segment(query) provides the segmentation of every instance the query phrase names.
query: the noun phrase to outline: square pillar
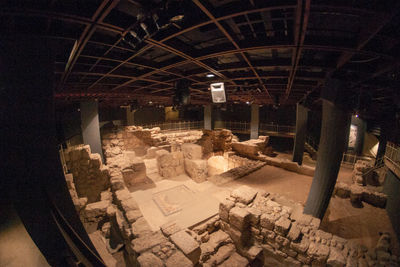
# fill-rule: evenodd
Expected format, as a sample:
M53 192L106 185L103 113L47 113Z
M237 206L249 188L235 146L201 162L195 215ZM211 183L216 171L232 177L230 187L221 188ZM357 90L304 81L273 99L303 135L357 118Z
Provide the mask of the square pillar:
M212 105L210 104L204 106L204 129L211 130L212 128Z
M251 107L251 114L250 133L250 139L258 139L259 131L259 105L257 104L252 104Z
M134 124L134 116L135 110L131 110L130 106L129 108L128 106L126 109L126 125L129 126L135 125Z
M293 162L297 162L300 166L302 164L304 148L307 132L307 131L308 109L304 106L298 103L297 105L296 118L296 133L294 142L293 153Z
M327 100L323 100L323 106L322 123L317 162L314 176L306 204L304 209L304 213L309 214L315 217L322 219L325 213L335 186L342 159L342 156L346 146L346 134L347 134L350 122L350 114Z
M98 109L98 102L94 100L80 103L80 107L81 113L81 123L82 135L84 144L89 144L92 153L99 153L103 163L104 161L102 150L100 132L99 122Z

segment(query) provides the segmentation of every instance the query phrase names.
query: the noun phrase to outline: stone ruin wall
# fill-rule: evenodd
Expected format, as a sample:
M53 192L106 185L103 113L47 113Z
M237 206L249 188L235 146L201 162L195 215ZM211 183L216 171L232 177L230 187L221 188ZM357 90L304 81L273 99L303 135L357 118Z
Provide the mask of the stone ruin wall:
M295 208L279 204L275 199L277 197L264 192L258 192L246 186L242 186L232 192L231 196L220 204L219 216L221 220L221 229L228 233L239 253L251 262L258 261L264 266L372 266L400 266L400 257L391 254L390 245L390 236L386 233L382 234L375 248L368 248L319 229L320 220L309 215L302 214L302 205L295 203Z
M143 217L137 204L132 197L124 180L112 179L111 168L94 162L98 156L93 156L87 146L80 146L68 151L67 164L78 178L70 174L65 175L75 205L85 226L94 225L96 229L100 229L111 254L124 247L128 265L155 266L229 266L308 266L379 266L397 266L399 259L390 253L390 236L384 234L376 247L368 249L318 229L320 220L294 211L292 207L284 206L275 201L275 197L267 193L258 192L245 186L233 191L230 197L223 201L220 205L219 215L191 229L180 229L172 222L161 227L159 231L154 232ZM238 156L232 151L219 156L228 158L228 171L210 176L206 179L217 183L224 183L242 177L252 171L265 165L264 161L255 161ZM81 183L85 189L90 183L80 181L84 174L104 173L100 181L108 180L102 186L96 189L96 202L88 202L83 194L78 194L77 183ZM197 161L201 154L196 145L188 144L182 145L175 151L182 155L184 165L188 162ZM121 152L108 158L118 157L127 159L125 163L131 166L136 156L132 151L123 151L120 147ZM174 155L165 149L154 148L149 151L154 154L157 161L162 161L158 155ZM111 148L125 145L119 140ZM79 163L85 160L83 169Z
M379 175L374 168L373 161L363 160L359 160L355 163L352 176L353 184L347 184L342 182L338 182L335 187L334 194L342 198L350 198L351 204L356 207L361 207L363 206L362 202L364 202L379 208L385 208L387 200L387 195L381 192L383 187L378 187L383 183L379 179Z
M91 153L89 145L77 145L64 150L64 156L66 163L68 169L72 175L72 179L71 177L67 179L70 190L74 190L78 197L79 198L87 197L87 202L90 203L100 200L100 193L109 187L109 172L108 167L102 164L101 158L98 153Z

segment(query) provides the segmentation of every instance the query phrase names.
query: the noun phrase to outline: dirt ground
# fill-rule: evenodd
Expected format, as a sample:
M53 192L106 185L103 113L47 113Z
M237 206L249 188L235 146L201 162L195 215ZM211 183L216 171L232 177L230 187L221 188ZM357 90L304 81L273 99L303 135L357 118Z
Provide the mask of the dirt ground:
M327 231L344 238L355 241L368 247L374 247L379 239L379 232L389 232L392 237L393 250L398 256L400 253L399 244L388 216L385 209L377 208L365 203L362 208L356 208L352 206L349 199L343 199L336 197L332 197L327 211L321 224L321 229ZM306 201L311 185L313 177L290 172L283 169L267 165L260 169L242 178L225 185L226 187L234 188L244 184L272 193L280 194L294 201L304 205ZM339 172L338 181L352 183L351 179L352 169L348 167L342 167Z

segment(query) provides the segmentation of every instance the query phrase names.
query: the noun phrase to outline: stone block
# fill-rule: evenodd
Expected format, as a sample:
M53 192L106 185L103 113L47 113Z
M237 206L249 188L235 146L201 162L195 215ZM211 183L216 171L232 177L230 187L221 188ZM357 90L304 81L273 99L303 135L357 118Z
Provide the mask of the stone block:
M298 253L302 253L304 254L308 250L310 243L309 239L303 237L300 242L291 242L290 244L290 248L298 252Z
M252 140L248 140L248 141L233 143L232 144L232 149L238 153L240 155L251 157L257 156L260 151L261 151L259 146Z
M290 240L294 241L298 240L301 234L301 231L297 224L298 223L293 223L287 236Z
M148 252L141 255L137 258L137 260L140 265L140 267L163 267L164 265L161 259L160 259L153 254L149 252Z
M193 267L193 263L181 252L180 251L176 251L173 255L169 257L165 263L165 266L168 267L178 267L176 266L183 267Z
M171 235L176 233L182 230L178 225L176 221L172 221L164 224L160 227L162 233L167 237L171 236Z
M170 236L171 241L185 254L185 256L191 260L193 264L195 264L199 262L201 252L200 247L196 240L185 231L183 230L181 231L176 233Z
M206 181L207 177L207 161L205 160L197 159L185 159L184 163L186 172L195 182L200 183Z
M291 221L289 219L282 217L275 222L275 226L274 231L284 236L288 233L289 230L291 225Z
M208 170L208 174L209 176L221 174L222 173L228 171L229 167L228 164L229 166L228 160L226 159L222 156L211 156L207 161Z
M257 225L260 221L261 212L258 208L252 207L248 208L247 207L247 212L248 211L250 215L249 218L250 224L254 226Z
M202 158L202 148L200 145L189 143L185 143L181 145L181 149L183 153L184 158L186 159L197 160Z
M250 220L250 213L244 208L235 207L231 209L229 213L229 220L230 224L236 228L240 231L246 230L249 226Z
M142 218L142 214L140 210L130 210L126 212L126 217L129 223L133 223L139 219L141 216Z
M201 245L201 257L202 261L205 261L210 258L210 256L214 254L219 248L220 247L229 243L232 243L232 241L228 234L222 231L223 230L218 230L218 231L210 235L209 236L209 240Z
M228 222L229 218L229 212L235 205L235 204L232 200L226 199L222 201L221 201L219 205L219 215L222 221Z
M247 267L249 264L248 260L237 253L235 252L225 261L218 266L221 267Z
M231 196L232 197L237 201L246 205L247 205L253 201L257 194L257 190L245 185L244 185L232 191Z
M94 202L86 205L84 212L86 218L90 221L98 221L104 217L105 217L107 213L107 209L110 205L111 204L110 201L101 201L97 202Z
M149 149L148 147L145 158L148 159L153 159L157 157L157 153L156 152L161 149L157 147L150 147Z
M126 199L121 201L121 205L122 209L126 212L134 210L138 210L139 208L135 200L133 199L135 198L128 198L130 199Z
M335 195L342 198L346 198L350 197L350 188L348 184L340 182L338 182L335 187Z
M151 234L145 235L132 240L131 243L133 251L137 253L142 253L149 250L159 244L167 241L167 240L158 230L158 232Z
M329 256L327 260L327 264L330 266L335 267L341 267L346 265L346 259L342 253L342 251L336 248L330 248L330 251Z
M327 260L328 257L330 252L330 248L327 246L319 243L311 242L308 249L307 253L310 255L319 262L323 262Z
M275 213L267 214L269 213L265 213L261 215L260 220L260 225L265 228L269 230L273 230L275 226L275 222L279 219L280 215Z
M209 266L217 266L223 262L231 256L235 251L235 246L232 244L226 244L228 245L221 246L218 250L206 263ZM202 265L205 266L207 265Z
M115 197L117 201L117 202L121 203L124 200L130 199L131 197L131 195L129 191L125 188L120 190L115 191Z
M131 224L132 234L136 237L143 237L152 233L152 229L144 218L145 217L139 217L135 222Z
M124 181L126 186L127 186L128 190L133 190L137 184L145 182L147 178L146 173L146 166L143 160L138 158L134 159L136 160L131 161L129 167L124 168L121 172Z

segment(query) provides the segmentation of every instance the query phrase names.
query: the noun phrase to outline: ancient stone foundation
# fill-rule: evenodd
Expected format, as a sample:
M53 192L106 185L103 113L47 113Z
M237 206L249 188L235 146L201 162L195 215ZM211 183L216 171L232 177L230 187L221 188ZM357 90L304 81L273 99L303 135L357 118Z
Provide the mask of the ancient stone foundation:
M108 168L102 164L100 155L96 153L92 154L88 145L78 145L70 148L64 151L64 155L67 166L73 176L72 180L76 189L76 193L79 198L86 197L88 204L100 200L100 193L109 187L109 172Z

